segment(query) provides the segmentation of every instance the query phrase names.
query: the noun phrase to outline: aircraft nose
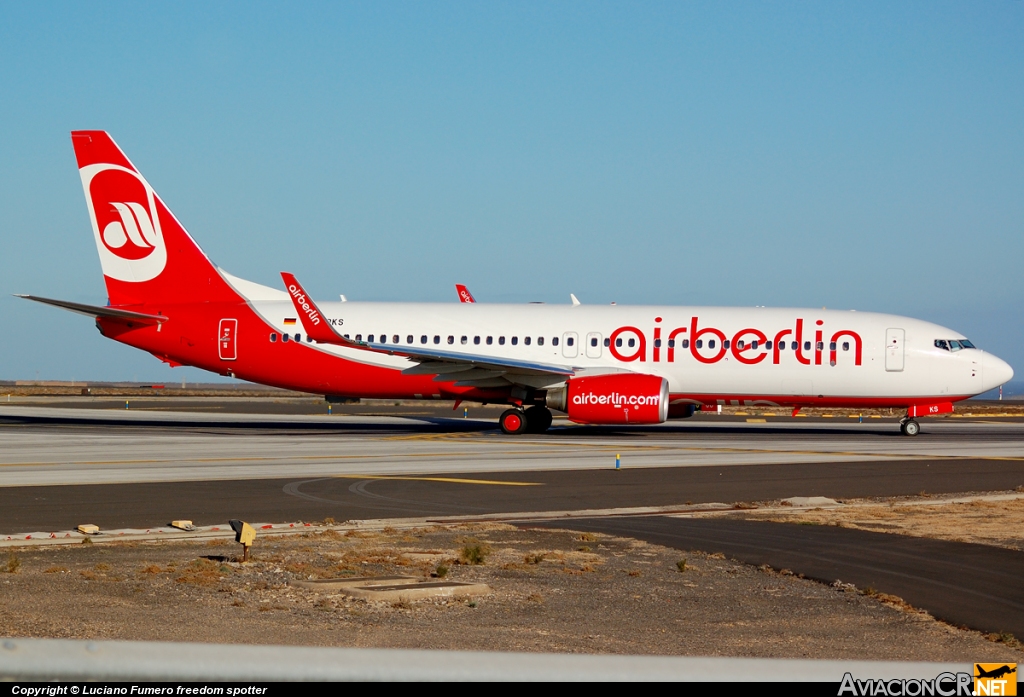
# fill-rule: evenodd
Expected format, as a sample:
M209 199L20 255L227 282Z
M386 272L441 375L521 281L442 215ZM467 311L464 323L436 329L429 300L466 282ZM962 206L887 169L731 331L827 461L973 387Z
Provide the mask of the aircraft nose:
M1011 366L1001 359L989 353L985 353L982 363L983 369L983 379L986 386L986 390L993 389L1002 385L1009 381L1013 377L1014 372Z

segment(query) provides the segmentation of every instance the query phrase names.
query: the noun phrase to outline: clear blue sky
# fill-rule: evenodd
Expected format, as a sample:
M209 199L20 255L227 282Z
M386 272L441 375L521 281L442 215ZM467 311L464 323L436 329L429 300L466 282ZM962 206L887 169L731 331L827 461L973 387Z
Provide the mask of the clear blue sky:
M566 301L572 291L584 302L822 306L893 312L945 323L1024 370L1020 266L1024 256L1024 1L998 0L984 3L571 3L4 3L0 17L0 378L196 380L200 371L165 368L155 358L100 338L90 319L10 298L18 292L103 304L103 285L68 132L80 128L108 129L217 264L237 275L272 285L289 269L322 298L456 301L453 282L467 282L479 301Z

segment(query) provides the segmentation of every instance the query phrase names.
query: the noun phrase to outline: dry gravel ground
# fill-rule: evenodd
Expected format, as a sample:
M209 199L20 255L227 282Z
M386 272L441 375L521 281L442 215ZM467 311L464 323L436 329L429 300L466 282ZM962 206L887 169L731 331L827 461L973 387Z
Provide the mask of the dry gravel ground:
M831 525L881 532L991 545L1024 551L1024 498L1000 501L977 500L963 503L939 503L925 496L869 500L844 500L841 508L788 511L752 511L743 516L751 519L808 524ZM989 492L994 495L1022 493L1018 492ZM942 498L957 498L955 494ZM963 495L980 496L976 493Z
M14 557L0 559L0 635L366 647L397 647L520 651L970 661L1023 661L1015 648L937 622L925 614L858 593L726 560L719 555L684 553L634 540L566 531L523 530L503 525L472 525L400 531L307 534L257 540L252 563L238 564L235 543L119 543L19 549ZM494 594L477 599L390 604L347 599L333 591L311 591L288 585L290 579L399 574L429 576L447 566L449 579L488 582ZM459 561L473 546L486 553L483 565Z

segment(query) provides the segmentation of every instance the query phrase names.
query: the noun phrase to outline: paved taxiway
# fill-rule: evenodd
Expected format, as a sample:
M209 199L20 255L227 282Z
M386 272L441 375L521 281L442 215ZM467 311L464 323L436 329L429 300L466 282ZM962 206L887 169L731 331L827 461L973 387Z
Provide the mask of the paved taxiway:
M1019 551L983 545L913 537L826 526L804 526L781 523L719 519L683 519L659 516L638 518L573 519L571 528L639 539L667 547L717 551L744 562L789 570L829 583L840 580L862 589L871 588L896 596L946 622L991 633L1011 633L1018 637L1024 636L1024 557ZM558 523L539 523L538 526L561 527Z

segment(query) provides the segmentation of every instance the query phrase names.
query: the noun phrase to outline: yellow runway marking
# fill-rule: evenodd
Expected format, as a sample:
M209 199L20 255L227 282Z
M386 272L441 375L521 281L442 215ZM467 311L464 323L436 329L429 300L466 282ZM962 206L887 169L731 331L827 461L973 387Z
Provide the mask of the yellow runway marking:
M747 418L746 421L748 423L767 423L766 419L760 418Z
M352 479L391 480L425 481L482 485L513 486L541 486L543 483L469 479L459 478L435 477L400 476L378 475L336 475L335 478Z

